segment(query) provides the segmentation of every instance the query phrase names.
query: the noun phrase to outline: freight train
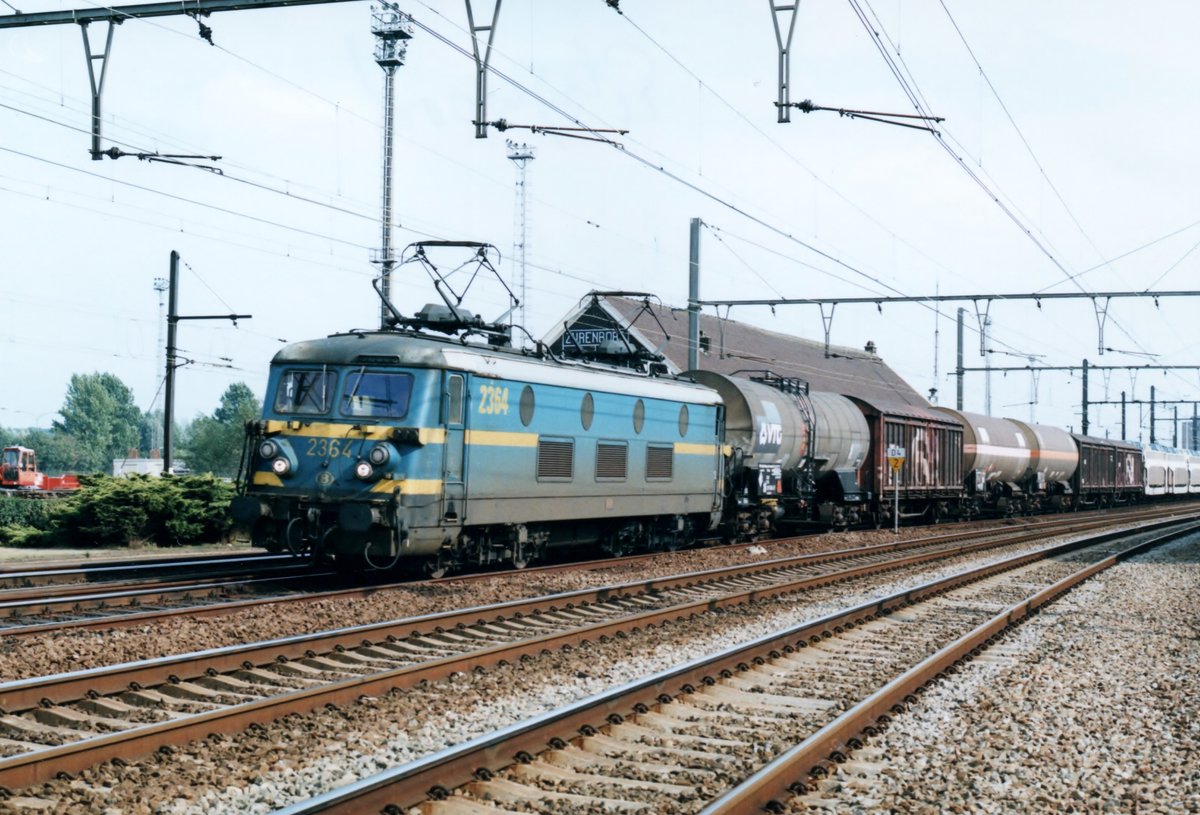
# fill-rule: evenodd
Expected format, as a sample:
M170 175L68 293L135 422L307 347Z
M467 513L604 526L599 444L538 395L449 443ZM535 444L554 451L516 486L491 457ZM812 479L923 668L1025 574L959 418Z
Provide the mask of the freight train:
M557 547L575 546L614 556L636 550L673 549L701 538L748 539L801 529L891 525L896 511L906 524L1113 506L1169 495L1200 494L1200 454L1072 434L1057 428L940 408L919 408L809 390L804 382L754 370L731 376L698 370L676 378L554 357L544 345L526 351L511 347L506 334L447 300L388 330L351 332L287 346L272 359L263 417L248 424L239 491L230 511L256 544L278 551L313 552L351 570L420 566L428 575L495 564L526 565ZM484 343L467 343L469 333L483 334Z

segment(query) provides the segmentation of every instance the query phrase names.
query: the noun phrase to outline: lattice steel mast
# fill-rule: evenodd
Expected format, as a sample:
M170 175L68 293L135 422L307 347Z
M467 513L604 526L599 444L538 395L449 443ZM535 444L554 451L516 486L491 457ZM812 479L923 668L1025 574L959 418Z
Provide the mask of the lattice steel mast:
M394 76L397 68L404 64L408 41L412 36L412 18L401 12L395 4L383 2L379 7L372 6L372 32L376 38L374 58L385 73L382 175L381 228L381 244L376 256L371 260L380 268L382 303L380 309L380 327L386 329L389 325L390 313L386 303L390 300L390 278L396 263L392 245L393 192L394 91Z
M527 313L527 264L526 266L528 239L527 191L527 164L535 158L535 149L527 144L520 144L507 139L508 157L517 166L514 258L517 268L517 288L519 295L519 302L517 320L521 327L528 330Z

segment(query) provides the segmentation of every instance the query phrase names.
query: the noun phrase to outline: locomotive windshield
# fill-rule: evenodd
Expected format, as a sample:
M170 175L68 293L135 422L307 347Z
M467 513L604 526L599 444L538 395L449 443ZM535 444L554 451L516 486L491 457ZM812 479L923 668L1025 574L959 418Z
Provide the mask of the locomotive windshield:
M402 418L406 415L413 386L413 375L405 373L377 373L358 371L349 375L346 380L340 406L341 415L359 417Z
M14 468L18 466L19 450L12 448L3 450L3 458L2 463L4 467L12 467Z
M279 382L275 396L274 409L280 413L309 414L326 414L330 409L336 384L336 373L324 370L290 370L284 372Z

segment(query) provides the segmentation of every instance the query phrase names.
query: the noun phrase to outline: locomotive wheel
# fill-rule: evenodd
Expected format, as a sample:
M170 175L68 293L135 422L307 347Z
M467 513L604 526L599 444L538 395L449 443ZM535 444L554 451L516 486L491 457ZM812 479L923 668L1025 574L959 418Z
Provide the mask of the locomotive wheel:
M298 557L304 554L308 550L310 541L304 534L304 520L301 518L292 518L287 524L284 536L284 541L290 553L294 556Z

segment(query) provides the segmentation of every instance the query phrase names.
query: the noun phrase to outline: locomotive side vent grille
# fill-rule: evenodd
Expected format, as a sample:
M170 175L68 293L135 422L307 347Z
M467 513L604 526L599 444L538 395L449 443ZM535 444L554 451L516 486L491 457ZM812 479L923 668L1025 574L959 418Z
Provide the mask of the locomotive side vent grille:
M626 443L601 442L597 443L596 469L596 480L625 480L627 476L628 445Z
M537 479L554 480L570 480L573 475L573 462L574 444L573 440L554 440L538 439Z
M674 450L673 445L662 446L658 445L651 445L647 446L646 475L647 480L669 480L673 478L673 468Z

